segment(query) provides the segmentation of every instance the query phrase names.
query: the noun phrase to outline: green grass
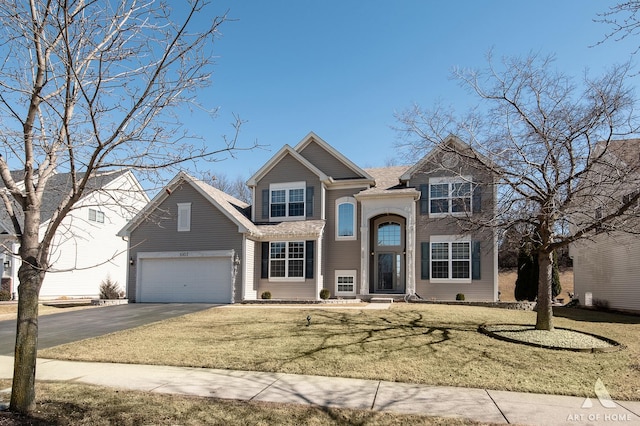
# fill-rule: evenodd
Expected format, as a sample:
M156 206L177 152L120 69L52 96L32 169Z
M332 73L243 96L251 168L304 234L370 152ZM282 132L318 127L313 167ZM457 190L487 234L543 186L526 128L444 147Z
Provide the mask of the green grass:
M599 377L615 399L640 400L640 317L563 309L556 319L556 325L609 337L625 345L624 349L610 353L579 353L535 348L496 340L476 332L479 324L534 324L536 313L464 306L397 304L391 310L289 309L244 307L217 308L113 334L40 351L39 357L77 360L153 364L310 374L542 393L593 396L593 385ZM307 326L306 316L311 315L311 324Z
M35 412L27 418L0 412L0 425L9 425L9 419L14 420L16 425L89 425L93 426L110 425L230 425L380 425L474 425L479 423L461 419L430 417L377 412L368 410L334 409L314 406L257 402L247 402L158 394L134 391L126 391L69 383L40 383L36 385L37 404ZM0 380L0 389L9 386L9 382Z

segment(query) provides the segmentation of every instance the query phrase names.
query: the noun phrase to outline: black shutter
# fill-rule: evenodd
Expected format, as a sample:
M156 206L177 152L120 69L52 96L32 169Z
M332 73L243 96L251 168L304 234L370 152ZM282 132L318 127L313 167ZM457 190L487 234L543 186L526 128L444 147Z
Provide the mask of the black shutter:
M270 215L269 206L270 205L269 200L269 191L268 189L264 189L263 191L262 189L262 218L265 219L269 219Z
M473 186L472 201L472 213L480 213L482 210L482 186L479 184L474 184Z
M261 278L268 278L269 262L269 242L262 242L261 245Z
M312 186L306 188L306 217L312 217L313 215L313 211L314 191L314 187Z
M430 275L429 248L429 242L421 242L421 279L428 280Z
M314 240L307 240L305 246L305 279L314 279Z
M420 184L419 189L421 194L420 201L420 215L424 215L428 214L429 210L428 184Z
M480 267L481 263L481 258L480 241L472 241L471 245L472 251L472 279L477 280L481 279Z

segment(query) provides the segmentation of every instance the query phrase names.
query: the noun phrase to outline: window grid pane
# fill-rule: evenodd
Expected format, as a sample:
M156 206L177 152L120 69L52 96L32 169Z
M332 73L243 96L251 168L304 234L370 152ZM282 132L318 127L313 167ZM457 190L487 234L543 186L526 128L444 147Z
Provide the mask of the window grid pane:
M301 277L303 276L304 268L304 261L302 260L289 260L288 266L288 277Z
M338 292L353 292L354 290L354 277L350 276L338 276L337 280L338 286Z
M445 184L432 184L430 187L430 198L448 198L449 196L449 187L448 183L443 183Z
M466 242L452 242L452 259L457 260L462 260L460 259L468 260L470 257L470 243Z
M285 277L285 260L271 260L270 276L273 277Z
M271 247L270 256L273 259L284 259L286 256L285 247L285 243L281 242L276 242L278 243L271 243Z
M290 217L299 216L304 216L305 211L304 210L304 203L290 203L289 206L289 215Z
M395 223L386 223L378 226L378 246L399 246L401 242L401 228L399 224Z
M457 279L464 279L470 277L470 265L469 261L452 261L452 278Z
M444 278L444 279L448 278L448 261L432 261L432 278Z
M274 203L282 204L286 202L286 191L284 190L273 190L271 193L271 202Z
M284 217L286 212L284 204L272 204L271 207L271 216L274 217Z
M432 243L432 259L435 260L448 260L449 256L448 243Z
M304 277L304 266L305 262L304 258L305 246L305 241L299 242L274 242L270 243L270 277L279 278L297 278Z
M289 202L291 203L304 202L304 189L293 189L289 190Z
M304 243L302 242L290 242L289 245L289 258L298 258L296 259L304 258Z

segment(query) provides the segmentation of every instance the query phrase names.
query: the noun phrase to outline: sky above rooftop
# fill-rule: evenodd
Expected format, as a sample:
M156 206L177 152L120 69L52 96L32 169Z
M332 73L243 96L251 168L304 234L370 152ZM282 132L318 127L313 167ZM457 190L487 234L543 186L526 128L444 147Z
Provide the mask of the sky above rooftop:
M428 108L440 101L462 113L478 101L450 78L453 67L483 68L487 65L486 54L491 49L495 57L534 54L555 54L557 69L579 78L587 70L596 76L611 64L627 61L640 39L597 44L611 28L594 20L616 2L584 0L564 0L510 1L338 0L309 1L293 0L249 1L215 1L214 10L221 13L226 9L231 20L223 25L217 47L218 58L211 87L206 94L207 103L220 108L217 119L213 121L185 117L185 123L215 146L223 133L228 133L233 113L245 120L240 136L240 145L246 146L256 141L267 148L248 152L238 152L236 157L208 166L213 174L247 178L285 144L293 146L312 130L362 168L384 166L397 157L394 147L398 134L392 127L397 124L394 114L416 103Z

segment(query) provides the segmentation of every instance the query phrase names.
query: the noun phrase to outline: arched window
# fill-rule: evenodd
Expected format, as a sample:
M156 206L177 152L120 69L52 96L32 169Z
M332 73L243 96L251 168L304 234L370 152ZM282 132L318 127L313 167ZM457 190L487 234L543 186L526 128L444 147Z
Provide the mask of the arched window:
M343 197L336 200L336 240L356 240L356 200L352 197Z
M377 246L401 246L401 228L400 224L393 222L386 222L378 225L377 234Z

